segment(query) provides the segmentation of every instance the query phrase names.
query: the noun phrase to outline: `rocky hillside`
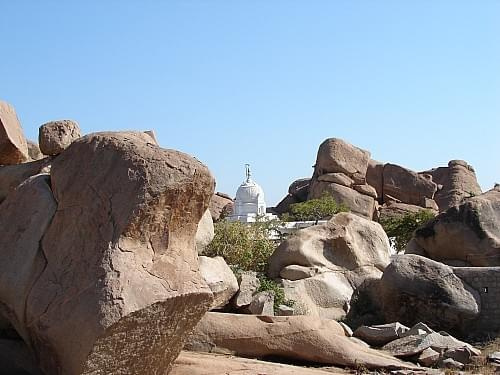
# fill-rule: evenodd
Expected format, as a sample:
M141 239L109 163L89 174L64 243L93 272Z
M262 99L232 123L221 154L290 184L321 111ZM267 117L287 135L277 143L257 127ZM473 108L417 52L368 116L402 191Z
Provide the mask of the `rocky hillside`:
M301 229L287 238L270 239L273 223L242 224L223 220L232 209L232 199L223 193L214 193L215 181L208 168L192 156L159 147L153 132L105 132L82 135L78 123L68 120L53 121L40 126L38 144L26 140L13 106L0 101L0 256L0 374L62 375L133 374L215 375L220 374L320 374L352 372L441 373L441 369L471 369L488 358L463 339L500 330L500 186L481 194L472 167L461 161L451 161L448 166L417 173L394 164L382 164L370 159L370 153L333 137L320 145L313 177L292 182L288 195L276 209L283 214L291 204L328 196L348 208L320 224ZM378 221L424 209L433 210L437 215L413 232L404 254L393 255L389 237ZM488 371L498 362L499 353L491 355Z

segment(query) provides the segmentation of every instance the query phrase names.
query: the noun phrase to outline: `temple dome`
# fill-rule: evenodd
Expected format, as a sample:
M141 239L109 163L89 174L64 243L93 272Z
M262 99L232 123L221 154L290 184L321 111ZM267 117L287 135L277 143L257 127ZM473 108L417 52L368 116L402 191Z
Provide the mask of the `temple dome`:
M255 203L260 201L264 201L264 194L263 190L257 183L250 179L248 179L242 183L237 190L235 200L242 203Z

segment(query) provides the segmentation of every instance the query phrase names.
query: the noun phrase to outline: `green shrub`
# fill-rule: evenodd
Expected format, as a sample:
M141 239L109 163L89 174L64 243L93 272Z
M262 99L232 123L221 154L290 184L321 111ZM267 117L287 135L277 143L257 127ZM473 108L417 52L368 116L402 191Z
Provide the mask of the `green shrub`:
M279 305L285 305L290 307L294 307L295 301L286 299L285 296L283 287L280 284L273 280L268 278L264 275L259 275L260 285L258 289L258 292L264 291L268 291L274 294L274 311L277 312Z
M273 222L259 222L246 224L239 222L220 221L214 224L215 234L213 241L208 246L205 251L204 255L212 257L221 255L232 268L244 271L251 271L264 272L269 258L274 251L277 245L273 240L269 239L270 232L276 227L277 223Z
M331 195L325 194L321 198L313 199L303 202L290 205L290 214L284 218L288 221L305 221L312 220L316 221L330 218L334 215L340 212L346 212L350 210L343 204L339 204Z
M429 221L434 218L435 214L429 210L421 210L415 213L411 213L401 216L392 217L384 220L381 220L380 223L390 239L392 245L398 253L404 251L408 243L411 239L415 230L424 225Z

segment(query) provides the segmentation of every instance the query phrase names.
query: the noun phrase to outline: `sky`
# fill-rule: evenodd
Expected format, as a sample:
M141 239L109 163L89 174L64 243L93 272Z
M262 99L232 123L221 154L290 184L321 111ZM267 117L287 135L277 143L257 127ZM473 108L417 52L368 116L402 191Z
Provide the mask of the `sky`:
M370 151L373 159L398 164L417 171L445 165L451 159L463 159L473 165L483 190L489 190L500 177L500 1L422 0L406 1L362 0L294 1L262 0L102 1L0 0L0 52L0 98L14 105L27 137L36 141L39 126L48 121L67 118L78 121L83 133L112 130L155 130L161 147L178 149L194 156L208 166L218 182L216 190L233 195L244 178L244 163L251 164L254 179L264 188L268 205L275 205L286 193L290 183L298 178L311 176L319 144L326 138L336 137Z

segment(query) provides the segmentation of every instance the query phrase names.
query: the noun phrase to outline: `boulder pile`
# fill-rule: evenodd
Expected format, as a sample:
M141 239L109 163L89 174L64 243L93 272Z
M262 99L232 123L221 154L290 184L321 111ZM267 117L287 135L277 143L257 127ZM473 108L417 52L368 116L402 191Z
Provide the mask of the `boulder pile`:
M365 218L376 220L426 209L442 212L471 196L482 193L473 168L464 161L458 160L451 160L446 167L441 167L421 172L416 172L392 163L381 163L370 158L371 153L337 138L329 138L320 144L312 178L294 181L290 186L288 195L275 208L275 212L279 214L289 212L291 204L321 197L326 194L332 196L339 202L348 207L350 211Z

